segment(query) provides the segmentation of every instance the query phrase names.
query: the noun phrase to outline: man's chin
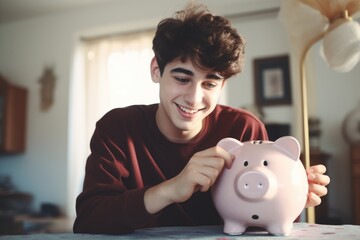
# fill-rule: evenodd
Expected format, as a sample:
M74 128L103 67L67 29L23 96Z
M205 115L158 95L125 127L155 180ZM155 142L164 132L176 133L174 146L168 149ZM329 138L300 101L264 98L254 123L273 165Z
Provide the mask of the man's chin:
M179 124L178 127L179 130L185 133L188 132L196 131L197 127L195 126L198 126L198 123L192 122L194 123L183 124Z

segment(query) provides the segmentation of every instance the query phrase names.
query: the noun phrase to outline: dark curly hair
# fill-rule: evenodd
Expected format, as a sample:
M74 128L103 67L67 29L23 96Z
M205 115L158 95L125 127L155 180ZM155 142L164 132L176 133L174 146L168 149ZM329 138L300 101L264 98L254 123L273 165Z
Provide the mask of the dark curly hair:
M168 63L176 59L183 61L190 59L197 66L204 69L210 69L220 74L226 79L242 71L245 55L244 53L245 41L238 33L236 29L231 26L231 22L225 18L220 16L216 16L209 12L206 6L190 2L183 11L176 12L174 18L167 18L163 20L158 24L155 36L153 40L153 49L161 74Z

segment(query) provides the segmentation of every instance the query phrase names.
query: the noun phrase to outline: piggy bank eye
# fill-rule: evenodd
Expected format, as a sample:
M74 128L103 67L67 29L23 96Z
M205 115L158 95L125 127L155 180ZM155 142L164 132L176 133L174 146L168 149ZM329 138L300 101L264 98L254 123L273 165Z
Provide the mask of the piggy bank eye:
M244 164L245 167L248 166L248 161L245 161Z
M264 166L268 166L268 161L266 160L264 160L263 163Z

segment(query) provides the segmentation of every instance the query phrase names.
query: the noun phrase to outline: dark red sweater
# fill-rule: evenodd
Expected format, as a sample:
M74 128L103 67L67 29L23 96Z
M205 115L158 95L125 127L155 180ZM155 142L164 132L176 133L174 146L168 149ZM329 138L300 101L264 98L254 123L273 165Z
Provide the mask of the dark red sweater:
M152 215L146 212L143 199L145 190L150 187L175 176L182 170L194 153L215 146L221 138L232 137L242 141L267 139L265 127L256 117L246 111L219 105L206 119L205 127L192 143L181 144L170 142L163 136L156 125L155 116L158 105L137 105L111 111L98 121L90 144L91 153L87 160L83 192L78 196L76 205L77 215L74 225L74 233L94 233L117 234L130 232L138 228L160 226L180 226L221 224L221 220L213 205L210 192L196 192L187 202L170 205L157 214Z

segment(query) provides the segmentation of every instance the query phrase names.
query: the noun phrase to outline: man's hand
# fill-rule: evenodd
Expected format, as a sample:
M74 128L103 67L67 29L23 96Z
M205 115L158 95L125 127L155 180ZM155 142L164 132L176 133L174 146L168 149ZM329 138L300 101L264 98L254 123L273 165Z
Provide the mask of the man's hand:
M216 146L200 152L195 153L181 172L177 176L147 190L144 197L145 206L149 213L156 213L168 205L175 202L183 202L189 199L195 191L199 191L206 192L213 185L224 167L225 166L230 168L235 157L227 152L219 146Z
M330 179L329 176L325 175L326 169L327 168L323 165L315 165L306 169L308 179L309 187L308 197L306 205L306 207L316 206L320 204L321 202L321 197L327 194L327 190L326 186L330 183Z

